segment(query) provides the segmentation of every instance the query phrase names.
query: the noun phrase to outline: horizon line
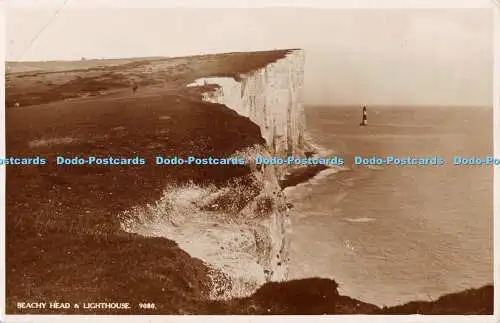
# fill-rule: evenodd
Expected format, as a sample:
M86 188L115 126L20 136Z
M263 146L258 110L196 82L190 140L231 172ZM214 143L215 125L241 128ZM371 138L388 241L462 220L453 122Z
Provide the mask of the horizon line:
M280 52L301 51L306 51L301 48L274 48L274 49L243 51L210 52L194 54L190 54L177 56L146 56L128 57L88 58L81 56L80 58L68 59L41 60L5 60L5 63L38 63L61 62L67 62L90 61L95 61L118 60L130 60L135 59L139 60L154 59L163 59L176 58L191 57L211 55L235 54L252 53Z
M312 104L302 103L306 107L312 107L316 108L323 107L335 108L336 107L362 107L364 106L368 108L371 107L378 107L376 108L385 107L406 107L411 108L415 107L424 108L436 108L440 107L453 108L493 108L493 103L489 104L400 104L402 103L394 104L371 104L361 103L355 104L357 103L347 104L333 104L335 103L330 104L326 103L318 104Z

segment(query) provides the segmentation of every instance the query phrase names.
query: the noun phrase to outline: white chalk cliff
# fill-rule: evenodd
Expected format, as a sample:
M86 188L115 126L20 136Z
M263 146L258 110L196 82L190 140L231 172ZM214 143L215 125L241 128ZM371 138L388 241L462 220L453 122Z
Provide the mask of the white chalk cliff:
M276 154L294 154L298 147L302 146L304 135L304 112L301 100L304 75L304 68L305 54L303 50L292 50L283 58L269 64L264 67L240 76L238 81L230 77L214 77L198 79L191 85L213 84L219 86L215 91L204 93L203 99L210 102L223 104L249 119L260 127L262 136L266 141L269 148Z
M262 155L300 155L304 147L305 116L301 100L304 77L305 54L303 50L289 50L286 56L263 67L245 74L240 74L238 79L230 77L211 77L199 79L187 86L210 85L217 85L217 89L202 94L203 100L224 105L258 125L268 146L253 152ZM287 280L290 243L289 239L290 223L285 195L281 191L278 180L285 171L284 166L268 166L261 168L252 166L254 175L262 185L262 192L240 213L246 220L246 225L254 229L254 254L252 255L265 273L264 277L257 279L255 273L246 273L248 279L251 275L257 284L248 284L256 287L266 281L280 281ZM263 201L272 201L272 206L264 216L258 216ZM253 290L245 289L244 296L249 295Z

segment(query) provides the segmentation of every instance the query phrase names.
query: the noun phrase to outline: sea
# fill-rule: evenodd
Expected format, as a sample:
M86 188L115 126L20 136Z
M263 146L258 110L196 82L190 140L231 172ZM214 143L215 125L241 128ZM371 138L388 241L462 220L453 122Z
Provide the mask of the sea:
M453 156L475 157L493 155L493 111L491 107L368 107L368 127L360 127L362 108L357 106L335 107L306 107L306 128L311 141L326 153L345 158L346 165L325 171L307 182L286 190L289 200L293 203L292 218L290 279L321 277L334 279L340 285L339 290L341 294L380 306L392 306L416 300L429 301L446 294L493 283L493 166L457 166L452 164ZM352 163L354 155L369 157L390 155L420 157L439 156L448 163L440 166L357 166Z

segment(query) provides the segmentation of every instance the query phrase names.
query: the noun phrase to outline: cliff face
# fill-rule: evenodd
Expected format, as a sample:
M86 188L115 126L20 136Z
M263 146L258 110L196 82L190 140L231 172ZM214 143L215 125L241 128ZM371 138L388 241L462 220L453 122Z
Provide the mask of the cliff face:
M197 235L197 239L203 242L204 247L211 245L213 250L200 252L200 248L184 243L181 232L175 239L185 250L208 263L214 269L212 298L223 298L248 296L264 283L270 281L282 281L287 279L289 258L289 238L290 224L286 200L278 182L284 167L268 166L261 167L251 164L252 177L259 189L249 202L229 219L217 220L217 229L211 228L211 237L200 231ZM290 50L282 57L272 61L268 64L245 73L241 73L234 77L211 77L199 78L187 86L191 88L212 89L202 92L202 100L209 102L222 104L258 125L266 145L250 147L245 151L235 152L235 156L245 156L249 162L257 154L265 156L298 154L302 152L304 133L304 113L301 98L304 74L303 66L305 57L303 50ZM227 231L236 231L240 233L231 241L221 238L229 235ZM236 195L247 189L243 186L230 193ZM204 214L204 219L213 218L208 214ZM214 196L222 193L213 192L208 194Z
M305 55L303 50L291 50L285 57L253 71L240 75L236 79L231 77L218 77L202 78L190 85L212 84L219 85L215 91L203 93L203 99L210 102L221 103L234 110L241 115L247 117L260 127L262 136L265 140L270 150L275 154L293 154L298 152L303 144L304 130L304 114L301 97L304 75L304 65Z
M286 56L253 71L233 77L222 77L202 78L195 81L194 85L217 85L217 89L201 94L205 101L223 104L243 116L247 117L260 128L262 137L266 140L267 147L251 154L291 155L300 153L303 145L305 117L301 99L304 76L304 68L305 54L303 50L298 49L289 51ZM257 255L259 262L263 267L267 281L281 281L287 279L289 256L289 242L288 237L290 226L285 198L281 191L278 180L284 171L275 166L259 168L253 167L253 174L264 185L261 192L242 212L245 219L254 219L254 228L260 228L256 235ZM262 201L271 201L272 209L266 216L256 219L255 215L261 213L260 208Z

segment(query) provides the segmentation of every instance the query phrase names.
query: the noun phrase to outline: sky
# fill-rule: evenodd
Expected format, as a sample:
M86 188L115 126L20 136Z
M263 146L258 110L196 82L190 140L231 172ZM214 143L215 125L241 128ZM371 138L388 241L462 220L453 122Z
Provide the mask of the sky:
M483 106L492 104L493 37L492 32L493 18L491 9L312 9L296 8L252 9L96 8L82 8L66 7L53 18L57 8L8 8L7 13L7 60L61 60L87 58L107 58L153 56L178 56L205 53L264 50L282 48L303 48L306 52L304 100L308 104L357 105L400 105Z

